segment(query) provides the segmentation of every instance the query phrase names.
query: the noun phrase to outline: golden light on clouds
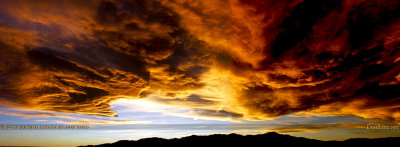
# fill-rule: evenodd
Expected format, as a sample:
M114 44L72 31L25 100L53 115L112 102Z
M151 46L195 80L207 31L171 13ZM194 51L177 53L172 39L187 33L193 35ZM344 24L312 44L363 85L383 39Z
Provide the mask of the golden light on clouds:
M269 1L257 0L253 1L233 0L184 0L88 1L1 1L0 14L0 105L29 108L34 110L72 113L113 117L118 113L111 109L113 102L122 103L121 98L136 99L146 99L149 111L157 104L162 104L163 108L155 107L161 111L168 106L189 111L184 113L174 113L174 115L194 116L199 118L235 121L240 120L264 120L294 114L347 116L351 115L361 117L400 121L400 96L397 91L400 87L399 32L398 1L383 2L373 1L325 1L313 0L309 1L295 0Z

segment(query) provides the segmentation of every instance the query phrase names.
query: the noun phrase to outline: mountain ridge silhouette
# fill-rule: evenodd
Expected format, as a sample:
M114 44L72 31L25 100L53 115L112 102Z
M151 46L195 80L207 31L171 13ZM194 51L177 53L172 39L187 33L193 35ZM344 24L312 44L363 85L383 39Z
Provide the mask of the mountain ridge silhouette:
M120 140L116 142L112 143L108 143L96 145L92 145L80 146L81 147L100 147L123 146L143 146L160 145L183 146L211 146L222 145L224 146L231 145L239 146L246 145L301 145L316 146L327 145L344 146L363 145L367 146L388 145L400 145L400 137L376 138L352 138L342 141L324 141L315 139L311 139L302 137L296 137L288 135L276 133L277 132L269 132L269 133L254 135L241 135L233 133L231 134L215 134L204 136L193 135L180 138L165 139L157 137L145 138L137 140Z

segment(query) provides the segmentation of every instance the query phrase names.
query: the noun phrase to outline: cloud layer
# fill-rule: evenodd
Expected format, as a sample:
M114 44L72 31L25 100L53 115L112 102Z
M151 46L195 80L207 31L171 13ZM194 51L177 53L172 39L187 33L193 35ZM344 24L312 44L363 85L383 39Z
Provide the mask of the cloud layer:
M120 98L150 98L159 103L178 106L194 110L203 116L214 117L227 116L253 120L267 119L294 113L317 115L353 115L366 118L376 118L400 121L400 96L397 91L400 87L400 54L399 50L400 2L396 1L307 0L257 1L225 0L162 0L148 1L144 0L126 1L122 0L110 1L1 1L0 14L0 105L33 108L39 110L106 116L116 116L116 112L110 110L110 103Z

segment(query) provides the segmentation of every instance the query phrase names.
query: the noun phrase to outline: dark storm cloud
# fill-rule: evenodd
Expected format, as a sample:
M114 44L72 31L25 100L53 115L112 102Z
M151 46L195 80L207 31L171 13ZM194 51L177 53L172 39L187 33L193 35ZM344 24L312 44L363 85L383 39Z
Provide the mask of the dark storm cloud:
M399 25L399 2L380 3L376 1L357 1L352 2L344 1L304 1L295 6L291 14L280 23L277 28L281 30L270 46L266 46L265 52L267 57L262 63L261 69L269 71L267 75L261 77L267 79L264 85L250 87L243 91L239 99L255 113L260 112L270 117L300 112L309 113L307 112L326 114L355 115L370 118L382 118L398 120L399 96L395 91L399 84L398 78L400 73L398 60L399 54L398 49L398 31L392 30ZM372 111L379 112L380 116L376 115ZM261 71L260 68L248 70ZM267 27L264 31L268 31Z
M50 1L40 1L41 6L27 5L27 1L6 2L1 15L3 33L10 33L16 39L3 38L2 63L1 79L5 79L1 82L2 96L6 97L5 101L17 106L33 107L39 109L109 116L115 116L108 103L121 95L139 97L140 93L152 93L167 88L172 90L166 92L166 96L175 94L172 89L178 90L198 88L202 85L196 82L197 76L208 69L190 58L197 52L183 44L191 41L189 36L178 25L178 16L156 1L151 2L145 1L109 1L91 2L84 4L78 1L73 1L65 7ZM24 33L29 31L34 32L26 35L38 39L21 43ZM9 10L14 6L20 5L25 9L17 12ZM156 71L156 76L149 77L151 69L161 69ZM42 7L53 14L35 10ZM57 13L61 9L74 8L63 13ZM168 81L162 77L175 76L177 77ZM149 83L154 83L158 86L149 87ZM48 7L52 3L56 7ZM170 85L172 81L176 86ZM74 21L74 24L67 24Z
M247 119L266 119L296 113L323 115L352 115L368 118L379 118L399 121L400 117L398 95L396 91L400 85L399 18L400 1L366 1L362 0L350 1L291 0L273 1L256 0L252 1L227 0L207 1L174 1L166 0L147 1L143 0L129 1L119 0L117 1L2 1L0 12L0 80L0 95L3 99L1 104L65 112L110 116L115 116L109 103L121 97L142 98L158 96L157 102L169 105L176 105L195 110L201 110L202 116L229 116Z
M340 5L341 1L339 0L329 0L325 1L313 0L307 0L295 6L290 15L286 18L284 20L279 26L282 30L273 42L270 50L268 54L275 58L279 56L286 51L292 49L292 47L296 45L299 41L304 40L307 36L312 30L313 25L317 22L319 18L323 17L331 11Z

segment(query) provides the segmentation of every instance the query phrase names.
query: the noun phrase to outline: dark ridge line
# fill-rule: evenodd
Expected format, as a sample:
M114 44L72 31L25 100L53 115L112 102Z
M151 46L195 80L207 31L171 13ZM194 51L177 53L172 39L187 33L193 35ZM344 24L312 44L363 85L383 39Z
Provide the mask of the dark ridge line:
M98 145L94 145L78 146L81 147L100 147L123 146L147 146L156 145L191 146L222 146L233 145L237 146L252 145L269 145L267 146L276 145L306 145L310 146L333 145L341 147L344 146L365 145L366 146L396 145L400 145L400 137L374 138L353 138L342 141L324 141L315 139L311 139L302 137L296 137L288 135L281 134L274 132L264 133L266 134L252 135L241 135L233 133L231 134L216 134L204 136L193 135L180 138L165 139L157 137L145 138L137 140L120 140L116 142L112 143L107 143Z

